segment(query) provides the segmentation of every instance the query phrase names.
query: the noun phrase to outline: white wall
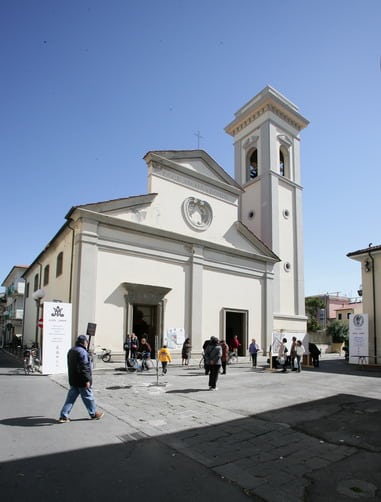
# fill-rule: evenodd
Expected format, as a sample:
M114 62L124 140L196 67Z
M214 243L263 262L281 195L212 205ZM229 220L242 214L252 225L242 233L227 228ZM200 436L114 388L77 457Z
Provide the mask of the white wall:
M186 263L171 263L154 256L150 257L119 253L118 254L102 250L98 253L97 268L97 289L95 310L97 327L96 336L96 343L110 348L114 351L121 351L126 333L126 305L125 296L127 292L123 286L125 282L165 287L173 290L166 295L165 321L164 332L170 327L182 327L186 329L185 322L185 275Z

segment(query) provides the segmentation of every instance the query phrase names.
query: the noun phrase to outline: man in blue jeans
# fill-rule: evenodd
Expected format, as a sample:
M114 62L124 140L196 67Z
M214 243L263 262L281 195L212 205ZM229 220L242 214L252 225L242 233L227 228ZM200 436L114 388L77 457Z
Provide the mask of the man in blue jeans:
M209 369L209 390L217 390L216 386L221 365L222 349L220 345L219 341L216 337L212 336L207 346L206 347L204 355L206 364Z
M77 339L75 346L70 349L67 356L68 368L68 375L70 388L58 420L61 423L65 423L70 422L69 415L78 396L80 395L85 406L91 418L98 420L103 417L104 413L96 410L96 405L92 390L92 374L90 357L87 350L88 344L88 338L84 335L80 335Z

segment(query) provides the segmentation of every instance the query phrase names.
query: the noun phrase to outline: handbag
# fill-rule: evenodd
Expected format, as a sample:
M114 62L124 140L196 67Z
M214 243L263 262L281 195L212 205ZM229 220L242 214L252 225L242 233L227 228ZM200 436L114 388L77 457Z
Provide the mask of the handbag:
M283 365L285 363L286 359L284 356L279 356L277 359L278 362Z

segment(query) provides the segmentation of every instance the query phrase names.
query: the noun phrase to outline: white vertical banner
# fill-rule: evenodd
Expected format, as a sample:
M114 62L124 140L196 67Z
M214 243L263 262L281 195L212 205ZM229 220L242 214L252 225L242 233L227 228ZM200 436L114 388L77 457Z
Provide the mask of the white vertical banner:
M164 344L167 344L168 348L173 349L180 349L182 346L185 340L185 329L183 328L169 328L164 336L164 341L163 339Z
M67 353L71 346L71 331L72 309L72 304L68 303L52 302L44 302L43 307L43 332L42 355L42 372L45 374L51 374L66 373L67 369Z
M356 363L368 364L369 348L368 319L368 314L351 314L349 317L349 363Z

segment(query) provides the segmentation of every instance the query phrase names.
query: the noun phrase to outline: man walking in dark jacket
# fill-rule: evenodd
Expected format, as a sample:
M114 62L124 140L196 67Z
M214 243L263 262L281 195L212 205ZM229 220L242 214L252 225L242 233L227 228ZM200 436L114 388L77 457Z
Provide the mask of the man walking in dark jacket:
M68 375L70 388L58 420L61 423L69 422L69 415L74 404L79 394L91 418L98 420L103 417L104 413L96 410L96 405L92 389L92 374L90 357L87 350L88 340L85 335L80 335L77 339L75 346L70 349L67 356L68 370Z
M213 336L210 339L210 341L205 350L205 361L208 366L209 370L209 390L217 390L216 386L221 365L222 349L217 338Z

